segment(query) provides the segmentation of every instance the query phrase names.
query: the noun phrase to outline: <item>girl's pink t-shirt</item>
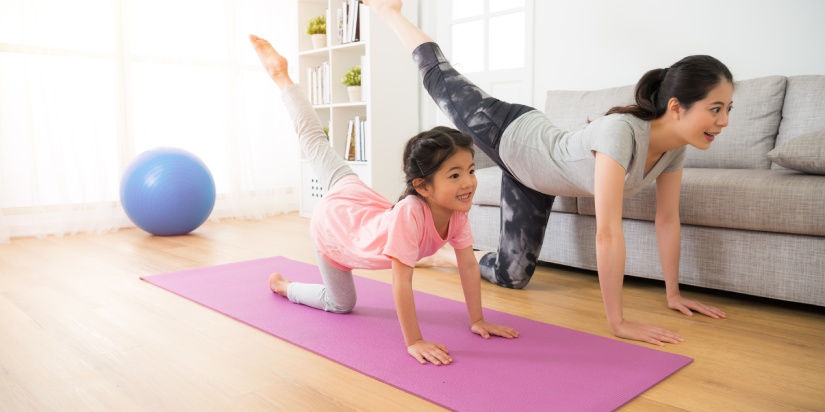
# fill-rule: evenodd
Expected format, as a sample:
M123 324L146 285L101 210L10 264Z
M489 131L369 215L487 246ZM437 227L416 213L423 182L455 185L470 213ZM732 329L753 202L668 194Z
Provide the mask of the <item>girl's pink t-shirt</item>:
M416 196L408 196L394 205L364 183L355 175L341 178L315 207L310 225L310 230L317 250L328 263L342 270L359 269L391 269L391 258L396 258L403 264L413 267L418 260L431 255L448 242L454 249L462 249L471 246L474 241L466 212L454 212L450 220L446 239L442 239L435 228L430 208L424 201Z

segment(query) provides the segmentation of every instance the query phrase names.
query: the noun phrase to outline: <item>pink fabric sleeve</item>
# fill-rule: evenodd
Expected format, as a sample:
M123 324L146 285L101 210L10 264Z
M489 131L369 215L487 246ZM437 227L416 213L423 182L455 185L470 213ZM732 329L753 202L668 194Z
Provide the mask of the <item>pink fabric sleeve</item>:
M474 242L474 240L467 213L457 212L453 214L451 224L454 230L453 235L449 240L450 245L455 249L463 249L472 246Z
M419 242L423 235L422 229L425 219L421 212L421 210L410 206L408 202L398 202L393 211L393 219L388 226L387 241L383 251L384 255L390 258L395 258L407 266L414 267L418 260L419 250Z

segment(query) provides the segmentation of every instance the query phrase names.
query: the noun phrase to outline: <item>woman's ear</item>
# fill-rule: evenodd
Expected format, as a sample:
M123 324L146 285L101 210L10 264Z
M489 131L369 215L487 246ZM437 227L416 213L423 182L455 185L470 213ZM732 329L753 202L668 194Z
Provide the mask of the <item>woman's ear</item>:
M679 101L675 97L671 97L668 102L667 109L667 113L675 120L680 120L682 115L684 114L682 107Z
M416 178L412 180L412 184L418 194L425 198L427 198L430 194L430 186L424 178Z

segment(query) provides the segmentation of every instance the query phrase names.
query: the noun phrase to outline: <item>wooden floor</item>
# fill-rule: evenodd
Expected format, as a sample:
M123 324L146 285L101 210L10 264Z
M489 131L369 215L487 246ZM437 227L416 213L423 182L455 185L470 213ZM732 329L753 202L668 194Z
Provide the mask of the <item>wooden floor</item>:
M142 281L139 276L279 255L313 263L314 259L308 235L308 220L291 214L259 221L228 221L206 224L187 237L152 237L135 228L109 234L23 239L0 245L0 411L125 411L140 410L191 411L348 411L440 410L437 406L327 360ZM666 309L662 283L628 278L625 290L625 316L678 331L687 341L660 349L694 358L694 362L623 407L628 411L746 411L825 410L825 310L690 288L685 294L723 308L730 316L724 320L684 316ZM552 266L540 267L526 290L510 290L483 283L484 307L602 336L609 336L595 274ZM416 289L452 299L462 299L457 275L449 270L418 269L414 281ZM389 271L356 271L358 275L389 282Z

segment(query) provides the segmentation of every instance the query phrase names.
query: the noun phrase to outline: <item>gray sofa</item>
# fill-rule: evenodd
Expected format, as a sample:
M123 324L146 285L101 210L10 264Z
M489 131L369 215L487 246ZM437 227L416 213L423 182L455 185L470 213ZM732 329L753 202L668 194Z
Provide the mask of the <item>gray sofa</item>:
M825 306L825 75L788 77L773 76L737 82L729 125L706 152L688 147L680 203L682 230L680 283L788 301ZM556 198L539 260L590 270L596 270L594 202L592 198ZM623 201L623 225L627 248L626 275L663 280L658 254L654 227L655 187L651 186ZM631 85L595 91L549 91L545 112L562 129L573 130L602 115L612 106L632 103L633 89ZM470 216L477 249L496 251L499 235L500 185L501 170L477 149L476 159L478 186Z

